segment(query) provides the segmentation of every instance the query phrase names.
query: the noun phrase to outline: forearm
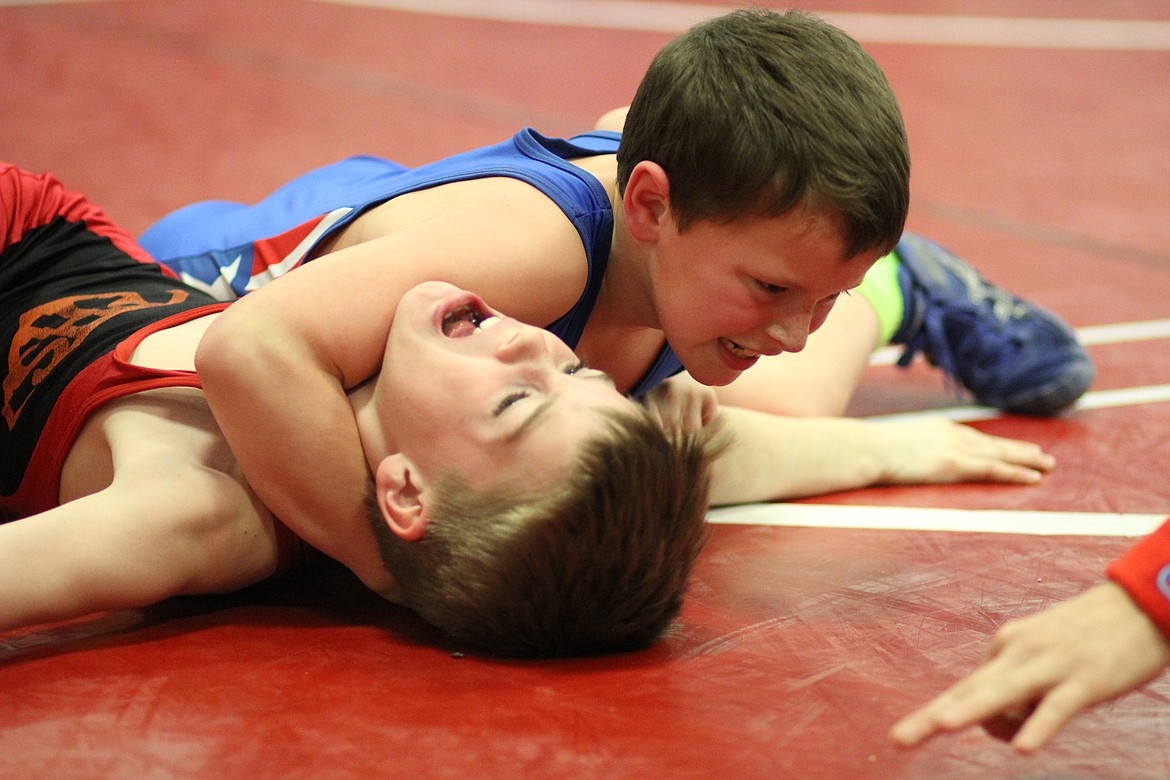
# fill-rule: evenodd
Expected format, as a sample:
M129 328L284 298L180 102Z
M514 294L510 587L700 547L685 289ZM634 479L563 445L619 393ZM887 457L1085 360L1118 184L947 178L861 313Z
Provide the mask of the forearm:
M875 483L883 476L872 423L846 418L791 418L767 414L741 408L724 406L719 410L732 442L713 467L712 500L713 505L784 500L861 487Z
M201 346L196 362L209 403L252 489L275 515L303 540L347 566L368 586L381 592L392 582L379 556L372 529L366 517L365 498L369 479L356 424L339 378L321 370L309 358L291 351L285 342L273 344L261 338L249 339L246 347L238 345L231 349L213 339L211 330Z
M734 440L728 453L716 463L712 488L714 504L783 500L880 484L918 484L978 481L1035 484L1054 464L1054 459L1032 443L990 435L940 417L917 420L877 422L844 418L790 418L726 406L720 408Z

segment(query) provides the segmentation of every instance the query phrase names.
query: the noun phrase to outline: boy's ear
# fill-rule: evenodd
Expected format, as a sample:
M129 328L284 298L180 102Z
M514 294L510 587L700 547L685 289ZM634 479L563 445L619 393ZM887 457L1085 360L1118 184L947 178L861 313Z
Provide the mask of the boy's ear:
M422 538L429 520L425 499L426 483L411 462L402 453L395 453L383 459L374 474L376 499L383 519L394 534L405 541L416 541Z
M631 172L623 197L623 208L626 224L631 234L636 240L646 243L653 243L657 241L663 220L670 215L670 185L668 176L664 169L654 162L643 160L637 164Z

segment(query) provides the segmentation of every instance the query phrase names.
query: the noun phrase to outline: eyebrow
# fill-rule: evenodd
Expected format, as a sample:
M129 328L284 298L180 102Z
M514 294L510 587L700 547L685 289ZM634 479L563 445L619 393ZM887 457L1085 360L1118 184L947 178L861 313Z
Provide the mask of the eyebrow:
M536 406L530 414L514 429L504 436L504 441L512 442L521 438L530 430L534 427L541 417L545 415L551 407L559 393L559 391L548 396Z
M516 428L504 437L505 441L514 441L522 437L536 425L540 418L544 416L551 408L560 394L560 390L549 395L541 402L536 407ZM579 377L583 379L601 380L614 385L612 378L604 372L591 369L589 374Z

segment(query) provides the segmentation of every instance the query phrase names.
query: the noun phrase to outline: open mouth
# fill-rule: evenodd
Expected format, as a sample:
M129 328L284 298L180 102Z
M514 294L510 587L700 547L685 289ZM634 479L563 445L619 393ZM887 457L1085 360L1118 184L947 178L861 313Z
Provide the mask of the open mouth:
M443 316L442 321L442 331L445 336L452 338L462 338L470 335L477 330L490 328L499 322L499 318L486 307L482 302L477 299L457 306Z

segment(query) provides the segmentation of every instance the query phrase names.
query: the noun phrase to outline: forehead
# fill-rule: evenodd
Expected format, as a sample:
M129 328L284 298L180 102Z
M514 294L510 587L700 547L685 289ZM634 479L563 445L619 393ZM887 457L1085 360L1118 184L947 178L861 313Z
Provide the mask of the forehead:
M637 403L615 391L606 381L583 380L569 383L569 388L545 398L532 401L527 408L518 410L513 419L479 437L473 448L478 452L462 470L473 483L479 486L494 484L551 484L561 480L586 443L607 433L611 413L637 413Z
M842 285L839 289L855 286L878 255L876 250L848 257L844 221L832 211L819 211L798 207L778 216L744 218L715 228L710 240L719 242L735 267L764 275L790 278L779 280L794 283L801 278L811 282L839 282L853 280L852 284Z
M554 448L545 449L529 441L523 444L471 444L463 451L463 455L444 459L439 468L458 474L474 491L504 491L515 494L532 490L545 491L554 489L564 483L582 443L565 439Z
M834 211L797 206L780 215L751 218L742 229L762 243L769 243L777 247L791 247L808 252L814 252L823 259L843 262L846 258L846 227L843 219Z

